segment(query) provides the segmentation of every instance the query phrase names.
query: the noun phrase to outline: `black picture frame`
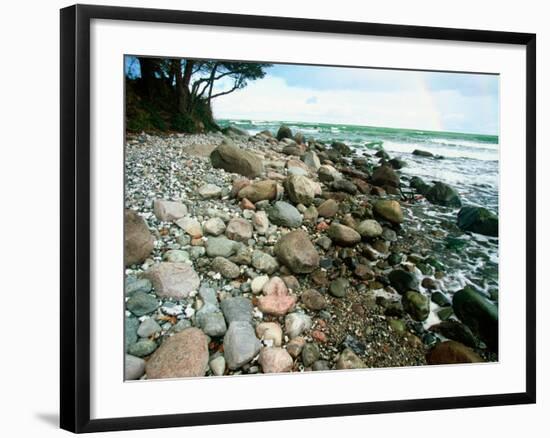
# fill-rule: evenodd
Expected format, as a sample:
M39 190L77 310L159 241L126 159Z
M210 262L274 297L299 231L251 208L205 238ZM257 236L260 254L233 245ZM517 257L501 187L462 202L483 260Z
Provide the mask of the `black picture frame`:
M536 144L536 34L353 22L167 10L102 6L74 5L61 10L60 30L61 148L60 154L61 174L61 233L60 310L61 314L60 427L76 433L184 426L360 415L378 413L403 412L536 403L536 314L535 309L536 283ZM90 148L90 22L94 19L171 23L329 33L512 44L526 46L526 120L527 174L526 281L526 391L514 393L329 405L196 413L119 418L90 419Z

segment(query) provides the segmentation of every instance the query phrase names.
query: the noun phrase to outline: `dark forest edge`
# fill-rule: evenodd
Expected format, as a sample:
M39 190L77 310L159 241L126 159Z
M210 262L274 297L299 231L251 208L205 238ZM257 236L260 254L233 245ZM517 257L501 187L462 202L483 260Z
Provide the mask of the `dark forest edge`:
M211 107L213 100L243 88L251 81L263 78L266 70L272 64L205 60L143 57L127 56L125 60L126 126L128 132L170 132L197 133L220 130L214 119Z

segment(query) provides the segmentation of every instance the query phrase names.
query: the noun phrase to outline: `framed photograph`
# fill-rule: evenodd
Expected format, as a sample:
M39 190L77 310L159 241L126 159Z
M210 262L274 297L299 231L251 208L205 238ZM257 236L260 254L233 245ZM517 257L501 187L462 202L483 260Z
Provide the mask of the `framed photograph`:
M535 34L165 10L76 5L61 10L61 427L74 433L535 403Z

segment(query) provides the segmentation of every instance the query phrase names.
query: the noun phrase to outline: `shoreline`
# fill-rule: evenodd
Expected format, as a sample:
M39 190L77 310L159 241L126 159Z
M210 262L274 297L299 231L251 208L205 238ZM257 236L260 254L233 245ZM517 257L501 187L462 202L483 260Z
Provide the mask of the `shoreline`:
M249 137L232 128L226 136L219 134L153 136L128 134L126 150L126 209L136 211L135 224L142 220L145 228L139 226L147 244L154 240L151 251L126 270L126 304L127 378L143 378L144 374L165 377L424 365L428 363L447 363L452 354L437 346L444 345L464 361L497 360L497 352L483 347L480 336L493 343L492 332L473 333L470 327L475 325L467 315L462 322L453 315L453 304L442 290L446 274L435 256L434 242L415 227L415 203L423 198L419 190L407 187L411 180L392 167L392 159L369 149L359 154L342 143L326 145L291 134L280 141L265 133ZM306 238L304 255L300 244L281 249L283 236ZM182 352L200 362L173 364L174 351ZM156 272L159 265L188 266L191 270ZM174 201L160 211L154 200ZM207 344L200 352L188 346L191 338L195 344ZM403 188L410 198L402 199Z

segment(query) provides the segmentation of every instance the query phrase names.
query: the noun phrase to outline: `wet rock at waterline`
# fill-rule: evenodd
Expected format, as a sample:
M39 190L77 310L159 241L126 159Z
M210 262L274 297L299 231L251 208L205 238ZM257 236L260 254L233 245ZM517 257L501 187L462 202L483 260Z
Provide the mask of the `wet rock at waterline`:
M398 174L389 166L384 165L377 168L374 172L372 176L372 182L376 185L383 186L400 187L400 179Z
M462 203L459 194L452 187L447 184L440 182L436 182L428 191L426 194L426 198L431 202L437 204L450 207L461 207Z
M374 206L374 210L381 218L386 220L394 224L399 224L403 222L404 218L400 203L394 200L380 200L375 202Z
M457 219L457 224L462 230L494 237L498 237L499 224L498 217L493 213L483 207L465 206L459 211Z
M277 133L276 138L280 141L287 138L292 139L293 137L291 129L287 126L283 125L281 125Z
M427 360L428 364L432 365L451 364L483 362L483 359L475 352L461 343L454 341L446 341L437 344L427 355Z
M390 272L388 276L390 283L400 294L404 294L406 292L410 290L418 290L419 282L414 273L406 271L402 269L397 269Z
M381 236L383 232L383 228L377 221L372 219L368 219L361 222L357 225L356 231L363 237L371 239Z
M419 321L423 321L427 319L429 315L430 311L430 301L428 297L424 295L419 292L413 291L408 291L403 294L402 300L403 308L414 320Z
M467 287L455 293L453 296L452 304L454 312L459 319L471 329L473 333L480 337L490 348L496 351L498 350L498 307L471 287Z

